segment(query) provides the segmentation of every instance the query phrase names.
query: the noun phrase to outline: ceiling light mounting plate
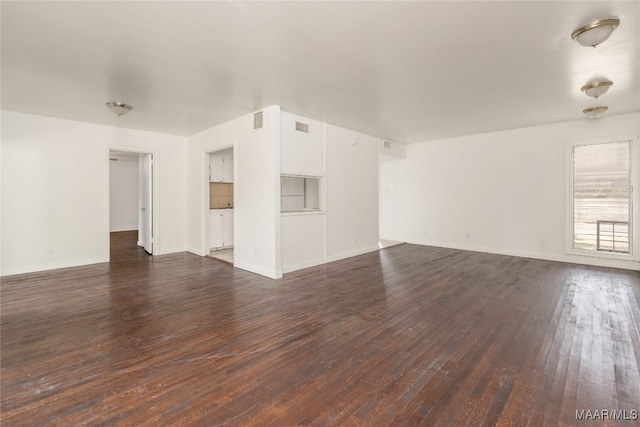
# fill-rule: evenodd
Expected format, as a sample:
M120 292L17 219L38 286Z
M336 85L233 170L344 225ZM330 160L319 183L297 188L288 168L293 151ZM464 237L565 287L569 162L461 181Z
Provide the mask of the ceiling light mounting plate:
M583 110L583 113L589 117L593 119L596 119L600 117L607 111L608 107L606 106L598 106L589 108Z

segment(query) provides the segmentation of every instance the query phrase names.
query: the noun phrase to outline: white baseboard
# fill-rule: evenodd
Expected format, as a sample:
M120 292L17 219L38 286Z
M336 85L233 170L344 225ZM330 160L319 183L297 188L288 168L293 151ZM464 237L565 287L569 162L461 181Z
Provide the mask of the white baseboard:
M376 251L380 249L378 245L377 245L364 248L353 251L342 253L337 254L329 256L325 259L326 263L340 260L372 252Z
M109 232L115 232L132 231L136 231L139 229L137 228L132 228L128 226L125 226L121 227L114 227L114 228L109 230Z
M160 250L154 247L153 250L153 255L164 255L177 253L181 252L185 252L188 250L184 247L176 248L172 248Z
M254 273L273 279L278 279L282 277L282 271L276 271L267 269L257 266L246 263L240 262L234 260L234 267L253 273Z
M283 266L282 270L284 274L312 267L323 264L327 262L324 258L319 258L321 259L317 259L300 263L294 265L288 266Z
M620 260L600 258L594 258L586 256L566 255L550 254L520 251L508 250L497 248L489 248L429 241L417 240L410 240L406 243L421 245L469 251L511 256L534 259L588 265L602 267L617 268L631 270L640 270L640 265L639 261Z
M205 256L209 254L207 253L203 253L201 249L199 248L188 247L186 250L187 252L200 256Z
M7 268L3 266L2 277L20 274L30 273L64 268L84 266L93 264L109 262L108 257L96 257L94 258L90 258L79 260L71 260L40 264L36 264L12 267Z

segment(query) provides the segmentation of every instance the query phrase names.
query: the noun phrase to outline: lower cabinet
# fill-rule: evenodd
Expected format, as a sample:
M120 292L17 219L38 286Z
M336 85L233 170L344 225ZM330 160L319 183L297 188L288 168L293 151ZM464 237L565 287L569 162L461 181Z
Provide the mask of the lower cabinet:
M233 247L233 237L234 223L233 210L227 209L221 209L219 210L210 210L210 249Z

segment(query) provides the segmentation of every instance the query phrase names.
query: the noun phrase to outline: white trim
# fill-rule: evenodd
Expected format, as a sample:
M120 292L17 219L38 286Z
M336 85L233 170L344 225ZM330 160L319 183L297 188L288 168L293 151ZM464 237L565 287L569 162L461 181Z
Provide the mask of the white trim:
M640 158L640 137L627 134L607 137L602 137L576 141L566 141L565 182L565 253L569 256L605 259L624 262L637 262L640 258L640 219L638 213L640 213L640 184L639 180ZM632 189L630 215L630 231L629 236L631 240L630 253L626 254L583 251L574 249L573 242L573 147L578 146L604 144L619 142L630 141L630 181ZM595 262L583 262L590 265L601 265Z
M110 262L110 202L111 204L110 195L110 179L111 175L110 166L110 152L111 150L109 146L105 147L105 152L103 156L104 167L103 174L103 229L101 234L103 238L103 254L102 258L105 259L105 262Z
M208 254L204 253L201 253L201 251L199 248L187 247L186 250L189 253L199 256L205 256Z
M159 232L160 228L160 208L159 210L160 202L159 191L160 183L159 176L160 156L158 150L150 150L142 148L138 149L127 146L108 145L106 148L105 162L106 166L104 182L104 189L105 193L104 197L105 221L103 235L107 237L104 245L105 255L108 263L110 260L110 220L109 216L110 210L110 178L109 155L110 151L126 152L140 154L151 154L152 168L152 219L151 230L152 228L153 255L165 254L174 252L166 250L160 250L161 236ZM184 252L184 249L179 250Z
M577 264L632 270L636 270L640 271L640 265L637 260L623 260L607 258L586 257L570 255L559 255L540 253L501 249L497 248L489 248L429 241L417 240L410 240L406 243L419 245L476 252L510 256L559 262Z
M234 261L234 268L242 269L250 273L258 274L272 279L277 279L282 278L282 271L276 271L265 269L261 267L253 265L246 263L238 262L240 263Z
M217 152L225 150L232 149L233 169L233 192L234 201L237 200L236 195L236 168L235 137L234 142L231 144L218 147L209 151L202 151L202 158L203 166L202 170L204 183L202 189L202 200L204 211L202 221L202 228L203 232L199 239L201 243L202 247L200 251L200 256L205 256L209 254L210 250L208 252L207 247L211 245L209 240L210 232L210 225L209 212L211 211L210 206L210 182L209 178L210 156ZM234 225L234 244L235 242L235 223Z
M287 170L285 171L281 171L281 176L299 177L304 178L325 178L325 173L320 171L316 171L300 170Z
M285 274L304 269L321 265L326 263L326 260L323 258L313 260L304 262L289 266L283 267L282 270L283 274Z
M182 252L186 252L188 250L184 247L179 247L181 248L171 248L160 250L155 250L154 248L154 252L153 256L160 255L166 255L178 253Z
M130 227L124 226L120 226L122 227L117 227L113 229L110 230L110 232L115 232L132 231L138 231L138 228L132 229Z
M617 260L624 261L631 261L640 262L640 257L636 255L629 254L625 253L620 253L601 251L591 251L572 249L567 250L567 255L573 256L584 257L591 257L596 258Z
M325 257L325 263L333 262L336 261L356 256L376 251L380 249L378 245L377 245L357 250L338 254L327 257Z
M280 216L282 217L291 216L296 216L317 215L324 215L325 211L321 210L317 210L313 210L295 211L281 212Z
M96 257L94 258L90 258L83 260L74 260L49 263L25 265L13 268L4 269L2 277L4 278L8 276L22 274L33 273L64 268L77 267L101 263L109 263L109 257Z

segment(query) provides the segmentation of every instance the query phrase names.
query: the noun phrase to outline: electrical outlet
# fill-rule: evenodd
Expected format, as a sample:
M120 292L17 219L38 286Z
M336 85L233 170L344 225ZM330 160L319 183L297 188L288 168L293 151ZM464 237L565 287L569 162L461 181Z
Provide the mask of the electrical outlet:
M540 247L545 248L547 247L547 242L545 240L541 240L540 243Z
M48 251L48 256L53 256L55 252L54 248L49 248Z
M466 233L466 238L469 239L471 238L471 233L466 232L468 233Z
M428 232L426 229L423 233L424 237L427 237L428 236Z

